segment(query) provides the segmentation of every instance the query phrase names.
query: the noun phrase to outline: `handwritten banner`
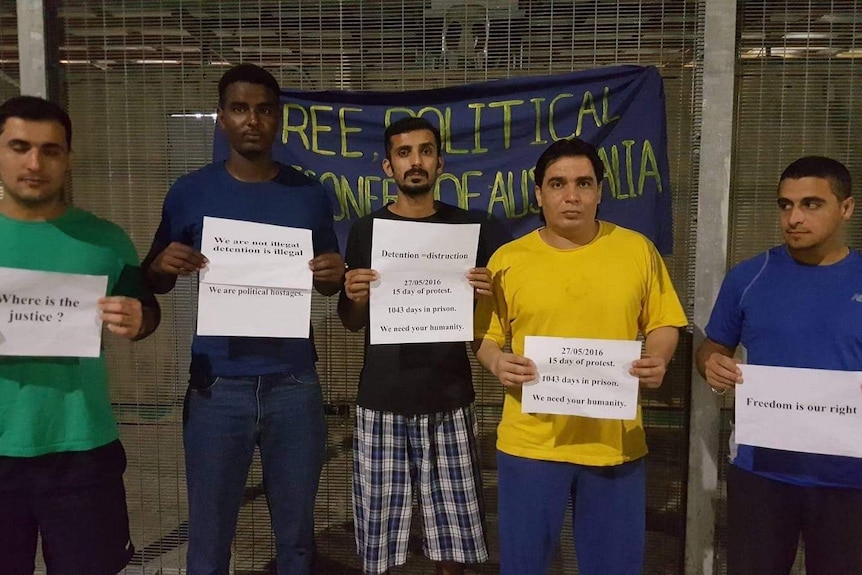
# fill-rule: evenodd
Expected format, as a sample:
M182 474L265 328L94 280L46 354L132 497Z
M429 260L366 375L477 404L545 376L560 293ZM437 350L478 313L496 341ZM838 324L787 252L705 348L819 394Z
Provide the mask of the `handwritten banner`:
M541 226L535 199L533 169L540 154L551 142L576 135L596 145L607 170L598 217L641 232L653 241L663 254L672 250L672 223L663 85L659 72L653 67L624 66L551 76L515 78L434 90L397 92L282 91L283 116L282 129L274 150L275 158L320 180L330 192L340 244L344 247L352 221L385 205L397 196L396 184L382 172L381 163L384 156L383 132L387 125L405 116L422 116L440 128L445 166L433 192L438 199L465 209L487 212L507 224L514 238ZM228 158L228 143L220 129L215 129L214 160Z

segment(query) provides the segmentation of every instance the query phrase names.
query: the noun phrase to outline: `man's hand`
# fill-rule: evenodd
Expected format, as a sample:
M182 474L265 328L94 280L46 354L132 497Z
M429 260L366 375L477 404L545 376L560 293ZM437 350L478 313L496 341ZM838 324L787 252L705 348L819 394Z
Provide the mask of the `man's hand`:
M474 297L478 297L480 295L491 295L492 291L492 281L490 273L488 269L484 267L478 268L471 268L468 272L466 276L470 284L474 289Z
M528 382L535 380L538 376L537 369L533 361L525 357L511 353L500 352L494 359L490 370L499 380L502 385L506 387L519 387Z
M375 270L358 268L348 271L345 276L344 292L348 299L358 304L367 304L370 294L370 283L380 278L378 274Z
M325 253L317 256L309 261L309 267L313 273L313 278L315 282L319 282L340 284L344 276L345 268L342 257L337 253Z
M143 324L142 304L138 299L122 296L101 297L98 302L99 317L111 332L131 340L136 339L141 332Z
M640 387L647 389L657 389L662 385L667 369L667 364L663 356L653 356L647 355L632 362L632 366L629 371L630 375L638 378Z
M729 390L733 390L735 385L743 383L742 372L738 365L739 361L722 353L714 352L709 355L704 364L704 377L712 389L719 393L724 393Z
M179 275L186 276L204 268L208 262L207 258L203 256L200 252L191 247L179 242L172 242L150 263L150 270L158 274L177 276Z

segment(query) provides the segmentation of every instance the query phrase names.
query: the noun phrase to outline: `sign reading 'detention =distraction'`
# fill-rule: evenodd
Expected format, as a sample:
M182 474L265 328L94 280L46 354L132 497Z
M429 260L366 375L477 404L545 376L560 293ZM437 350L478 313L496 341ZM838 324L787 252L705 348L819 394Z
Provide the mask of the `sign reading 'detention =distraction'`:
M469 270L475 266L480 226L476 224L446 224L375 219L373 223L372 254L372 268L379 273L379 279L371 284L369 334L370 344L414 343L469 341L473 336L473 290L466 277Z

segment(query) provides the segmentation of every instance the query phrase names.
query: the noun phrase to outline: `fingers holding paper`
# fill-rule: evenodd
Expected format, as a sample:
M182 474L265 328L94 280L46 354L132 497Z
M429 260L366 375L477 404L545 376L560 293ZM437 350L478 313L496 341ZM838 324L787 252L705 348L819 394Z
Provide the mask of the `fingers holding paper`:
M345 283L344 287L345 295L352 301L356 303L367 303L369 299L371 282L376 281L380 277L375 270L359 268L348 271L345 275Z
M471 268L468 272L466 277L474 290L474 296L478 297L480 295L491 295L492 281L490 273L488 269L484 267L479 267L477 268Z
M136 338L140 334L143 323L143 314L141 301L137 299L123 296L102 297L98 301L99 316L109 330L113 333L131 340Z
M638 378L640 387L647 389L655 389L661 386L665 375L667 371L667 363L662 356L657 355L655 356L646 356L632 362L632 366L629 371L630 375Z
M734 389L735 385L743 383L742 372L738 365L739 361L733 358L717 352L709 356L704 365L705 369L704 372L707 383L715 390L722 393Z
M191 247L179 242L171 242L151 263L150 267L155 273L166 275L188 275L204 268L208 262L207 258L200 252Z
M538 377L538 373L535 363L528 358L516 354L501 352L496 358L493 365L492 373L497 376L501 384L506 387L519 387L524 384L534 380Z
M313 275L314 282L335 283L340 283L344 275L345 268L343 259L339 253L325 253L317 256L308 262Z

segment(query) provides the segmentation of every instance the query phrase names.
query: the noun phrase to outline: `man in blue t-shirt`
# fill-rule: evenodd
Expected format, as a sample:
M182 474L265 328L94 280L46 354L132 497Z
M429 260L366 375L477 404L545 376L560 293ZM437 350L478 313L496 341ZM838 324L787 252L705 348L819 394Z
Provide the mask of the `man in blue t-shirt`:
M312 339L194 336L189 384L184 409L184 442L190 519L187 565L189 575L227 574L229 568L231 544L255 445L259 446L264 476L264 485L276 538L278 574L283 575L310 574L313 548L313 508L324 457L326 433L321 392L315 368L317 358ZM219 82L218 122L229 143L229 157L178 179L165 198L162 219L143 267L156 293L171 291L178 275L188 275L205 268L207 261L200 251L204 216L209 216L311 230L315 257L309 262L316 290L326 296L339 292L345 270L333 228L333 215L328 196L319 183L272 159L272 146L281 124L278 81L268 72L248 63L227 70Z
M781 175L777 202L784 243L731 268L722 286L706 330L707 338L697 351L697 367L715 393L722 394L742 383L742 373L733 357L738 345L744 346L750 364L862 372L862 304L858 295L862 290L862 255L845 244L844 229L854 210L850 174L845 166L830 158L811 156L792 162ZM795 559L799 537L803 537L807 575L862 574L862 459L787 451L734 444L731 439L731 459L727 479L728 509L728 572L737 575L789 574Z

